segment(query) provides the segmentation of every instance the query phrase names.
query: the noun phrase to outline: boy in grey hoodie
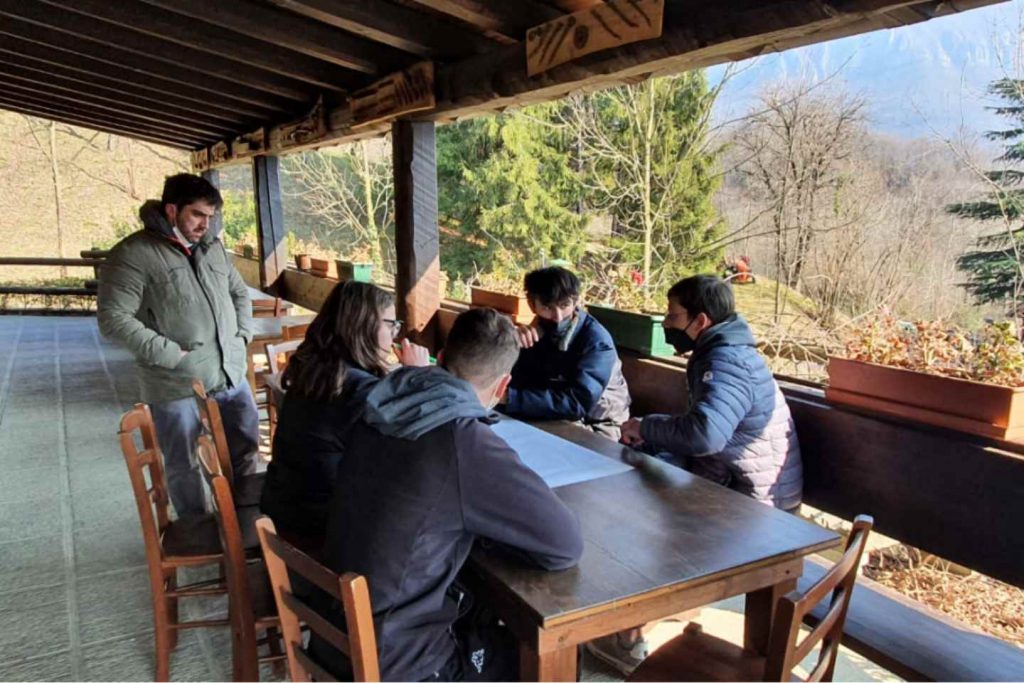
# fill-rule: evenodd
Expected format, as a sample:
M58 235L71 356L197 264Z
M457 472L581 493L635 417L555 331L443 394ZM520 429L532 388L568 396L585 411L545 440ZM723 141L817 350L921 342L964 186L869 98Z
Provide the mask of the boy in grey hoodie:
M490 663L461 650L451 632L460 607L450 588L477 538L485 538L516 551L516 555L541 568L558 571L575 565L583 550L578 520L536 473L525 466L515 452L490 429L487 418L507 387L520 348L512 322L491 309L474 309L457 317L440 360L445 367L400 369L380 381L368 396L363 422L353 428L329 514L325 550L328 565L338 572L356 572L367 577L371 593L383 680L473 680ZM314 656L341 676L345 674L345 660L320 641L311 645ZM515 678L516 671L501 671L498 679Z

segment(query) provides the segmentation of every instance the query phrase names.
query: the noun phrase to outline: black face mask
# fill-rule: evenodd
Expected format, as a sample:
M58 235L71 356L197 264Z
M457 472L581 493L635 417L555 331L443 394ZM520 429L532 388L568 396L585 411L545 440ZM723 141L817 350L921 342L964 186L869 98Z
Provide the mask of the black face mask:
M681 354L689 352L694 350L696 346L696 340L690 337L685 331L690 327L688 326L682 329L674 328L666 328L664 331L666 342L673 346L677 353Z
M571 316L558 322L538 317L538 324L541 330L547 335L557 338L564 336L568 331L572 323L573 317Z

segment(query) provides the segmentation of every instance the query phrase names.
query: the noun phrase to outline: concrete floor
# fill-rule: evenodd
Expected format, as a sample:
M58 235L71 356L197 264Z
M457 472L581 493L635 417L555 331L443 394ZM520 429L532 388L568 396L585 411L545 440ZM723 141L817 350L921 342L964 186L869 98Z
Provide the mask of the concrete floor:
M153 675L152 615L143 545L134 500L116 437L120 415L139 399L132 357L100 338L94 317L0 317L0 503L0 680L151 680ZM230 676L230 639L226 628L185 631L170 663L173 680L228 680ZM742 633L742 599L733 599L704 610L700 620L706 631L734 639ZM835 680L893 680L894 676L850 653L843 652ZM611 681L622 678L588 656L584 660L583 680ZM224 599L184 605L186 617L226 611ZM683 628L668 622L655 628L649 636L657 644Z

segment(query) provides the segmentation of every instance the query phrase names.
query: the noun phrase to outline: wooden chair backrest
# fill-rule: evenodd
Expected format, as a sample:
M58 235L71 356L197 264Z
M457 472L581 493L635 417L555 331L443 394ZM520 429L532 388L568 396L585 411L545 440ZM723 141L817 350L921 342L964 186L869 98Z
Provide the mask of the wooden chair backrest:
M229 599L229 617L241 652L255 652L257 646L252 594L249 584L246 568L247 564L239 521L228 481L221 471L219 460L212 441L207 435L200 435L197 444L197 454L203 474L210 488L212 505L225 555L224 569ZM247 669L257 669L243 671L241 680L258 680L258 666L256 662L245 661L240 664Z
M119 438L137 505L146 549L148 563L159 570L160 563L164 555L161 538L170 521L169 512L170 505L164 470L162 453L157 442L156 431L149 407L139 402L120 419ZM141 451L136 444L137 434L142 444Z
M304 339L310 325L310 323L299 323L301 324L288 325L282 327L282 338L287 341Z
M283 372L291 358L301 344L303 340L300 338L277 343L269 343L265 345L270 374L279 374Z
M851 596L858 573L860 560L874 522L870 516L860 515L855 520L842 557L821 579L802 594L795 591L780 599L774 619L765 670L765 681L791 681L792 670L806 658L820 641L822 647L817 661L806 681L832 681L838 650ZM801 642L797 642L804 616L831 593L831 597L827 614Z
M193 379L192 386L202 426L207 435L211 437L220 465L220 471L227 479L229 483L234 481L231 459L219 406L216 400L207 394L201 380Z
M278 298L271 299L251 299L253 317L281 317L283 314L283 306L282 299Z
M335 680L333 676L314 661L302 647L301 623L305 623L309 629L348 657L351 663L355 681L380 681L380 675L375 632L368 586L365 577L352 573L338 575L280 537L270 519L265 517L257 520L256 525L276 602L286 646L291 681L322 681ZM338 601L342 605L347 627L347 634L312 608L293 593L289 572L299 575Z

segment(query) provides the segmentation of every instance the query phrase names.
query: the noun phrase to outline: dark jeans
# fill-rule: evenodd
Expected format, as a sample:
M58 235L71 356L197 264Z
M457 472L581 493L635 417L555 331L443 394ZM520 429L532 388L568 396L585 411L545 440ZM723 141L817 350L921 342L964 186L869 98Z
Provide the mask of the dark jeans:
M163 454L169 497L179 517L206 513L206 500L198 461L195 452L195 446L201 431L199 412L194 398L190 397L172 401L150 405L159 444ZM243 380L238 386L210 393L219 406L235 476L253 473L255 468L258 445L258 416L257 407L248 383Z

